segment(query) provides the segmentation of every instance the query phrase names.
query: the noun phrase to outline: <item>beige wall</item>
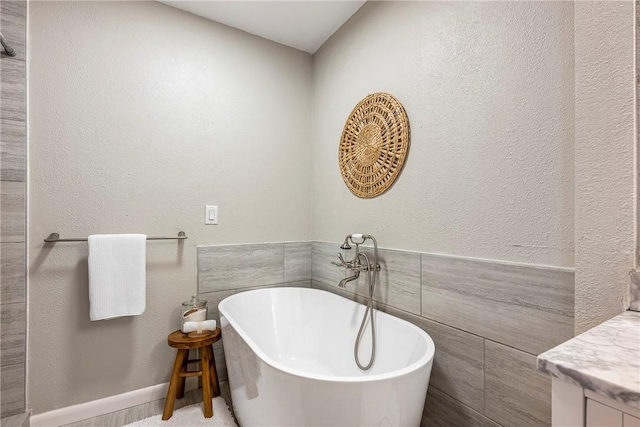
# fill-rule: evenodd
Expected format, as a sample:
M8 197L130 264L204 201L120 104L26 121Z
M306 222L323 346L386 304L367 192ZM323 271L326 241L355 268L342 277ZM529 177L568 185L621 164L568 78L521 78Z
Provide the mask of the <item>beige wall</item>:
M30 174L29 402L35 414L168 381L174 351L166 346L166 334L177 327L179 303L196 293L196 244L308 240L311 236L310 132L311 126L311 56L154 2L32 2L30 10ZM183 229L190 238L182 245L170 240L147 243L147 310L142 316L90 323L88 316L87 243L63 243L47 248L41 240L53 231L67 237L103 233L139 232L157 236L172 235ZM217 204L220 208L220 225L204 226L204 204Z
M627 306L628 272L635 264L636 231L635 216L635 169L634 102L635 92L634 69L634 2L575 2L575 46L576 58L575 81L575 157L576 180L575 185L576 290L575 294L576 334L584 331L622 312Z
M369 2L314 55L314 129L313 133L314 239L336 241L351 232L372 233L386 247L568 267L573 266L574 131L574 110L573 3L562 2ZM403 172L390 191L374 199L362 200L351 194L341 180L337 162L338 141L346 118L355 104L368 93L387 91L403 102L411 124L411 147Z

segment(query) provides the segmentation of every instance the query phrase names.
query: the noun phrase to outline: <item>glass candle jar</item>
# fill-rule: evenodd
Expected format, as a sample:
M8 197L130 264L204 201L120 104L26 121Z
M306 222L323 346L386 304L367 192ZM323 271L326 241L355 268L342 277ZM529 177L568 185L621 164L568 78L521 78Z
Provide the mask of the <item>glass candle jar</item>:
M207 320L207 300L201 300L196 296L192 296L191 299L182 303L182 315L181 330L184 330L184 323L189 322L199 322Z

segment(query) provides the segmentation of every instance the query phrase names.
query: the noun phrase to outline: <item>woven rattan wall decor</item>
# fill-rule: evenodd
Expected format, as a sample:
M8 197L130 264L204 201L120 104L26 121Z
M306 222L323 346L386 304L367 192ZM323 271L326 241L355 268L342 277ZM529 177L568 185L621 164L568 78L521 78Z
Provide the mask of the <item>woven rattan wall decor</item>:
M410 132L409 123L405 110L399 101L391 95L386 93L374 93L361 100L352 111L345 124L339 146L339 165L342 177L349 190L355 195L362 198L374 198L389 189L400 173L409 149L410 139Z

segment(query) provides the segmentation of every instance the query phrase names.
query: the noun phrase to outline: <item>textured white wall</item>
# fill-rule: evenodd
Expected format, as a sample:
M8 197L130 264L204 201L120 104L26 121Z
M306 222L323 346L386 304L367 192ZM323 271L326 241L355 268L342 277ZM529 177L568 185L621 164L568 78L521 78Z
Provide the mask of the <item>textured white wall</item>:
M575 130L575 188L576 292L575 296L576 334L586 330L622 312L625 308L629 278L627 273L635 264L635 172L634 101L635 93L634 70L634 2L575 2Z
M32 2L30 9L30 178L29 401L35 414L167 381L174 353L166 344L166 334L177 327L179 304L196 292L196 244L304 240L311 238L310 130L311 126L311 56L154 2ZM172 240L147 243L148 265L147 309L143 316L96 322L88 320L87 243L62 243L48 249L41 240L53 231L67 237L103 233L139 232L157 236L174 235L181 229L190 237L182 246ZM204 204L220 205L220 225L204 226Z
M314 239L336 241L351 232L373 233L381 246L561 266L573 266L574 110L573 4L569 2L369 2L314 55L314 123L313 127ZM354 105L368 93L386 91L397 97L408 112L412 135L411 146L405 168L391 190L377 198L362 201L350 193L342 181L337 163L338 144L344 122Z

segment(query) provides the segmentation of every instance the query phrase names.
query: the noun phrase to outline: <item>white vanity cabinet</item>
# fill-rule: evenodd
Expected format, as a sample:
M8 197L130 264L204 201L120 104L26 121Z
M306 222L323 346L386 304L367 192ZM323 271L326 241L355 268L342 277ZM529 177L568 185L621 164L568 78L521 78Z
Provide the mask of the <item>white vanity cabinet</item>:
M585 421L586 427L623 427L623 413L620 411L591 399L586 398L586 419Z
M640 427L640 409L625 404L553 377L552 382L552 427Z
M640 427L640 312L627 311L553 348L538 356L538 370L552 376L552 427Z

